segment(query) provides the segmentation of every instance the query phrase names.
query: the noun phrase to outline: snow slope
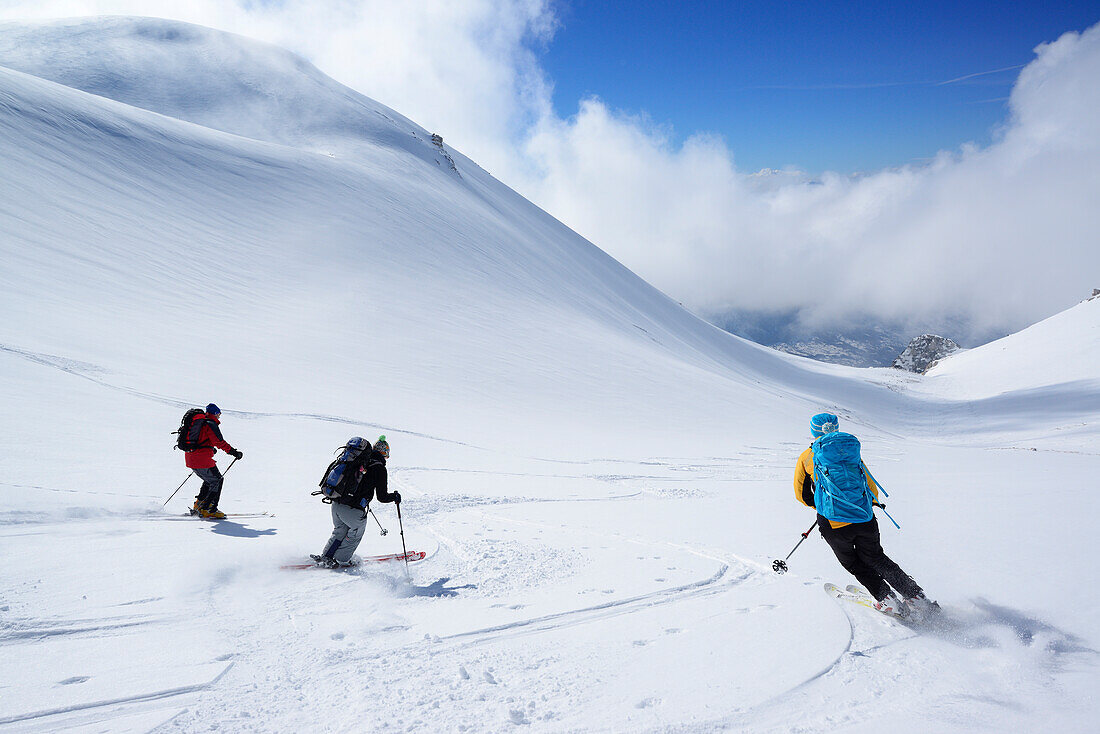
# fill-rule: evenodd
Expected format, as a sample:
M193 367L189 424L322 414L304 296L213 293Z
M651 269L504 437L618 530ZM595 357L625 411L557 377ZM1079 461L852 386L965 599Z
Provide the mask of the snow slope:
M1096 365L1097 347L1100 342L1100 298L1094 297L1012 335L943 360L929 371L936 378L930 382L930 389L940 394L966 397L971 399L1036 388L1083 382L1078 388L1087 390L1100 376Z
M959 381L823 365L769 351L706 325L463 157L431 144L428 132L280 50L198 27L147 19L110 18L0 27L0 346L4 498L0 538L6 565L0 616L0 727L12 730L473 731L539 730L968 731L974 729L1088 731L1095 718L1097 565L1086 544L1100 502L1088 488L1097 471L1097 343L1069 337L1097 326L1096 308L1053 336L1049 349L1078 365L1059 377L1007 350L967 369L1019 374L995 396ZM887 550L947 607L949 623L934 631L909 628L826 598L820 582L848 580L816 535L803 543L784 578L769 572L771 558L787 554L813 514L793 501L790 477L810 413L834 408L856 432L904 530L882 529ZM402 493L406 542L431 554L409 571L389 565L344 575L277 568L321 547L329 531L327 509L308 496L334 449L350 436L385 433L392 443L391 480ZM195 491L191 478L163 511L160 506L186 474L169 434L188 405L220 403L226 437L246 454L228 475L222 509L275 514L211 524L179 517ZM368 528L363 555L400 548L391 506L376 508L387 535ZM1052 485L1071 514L1044 512Z

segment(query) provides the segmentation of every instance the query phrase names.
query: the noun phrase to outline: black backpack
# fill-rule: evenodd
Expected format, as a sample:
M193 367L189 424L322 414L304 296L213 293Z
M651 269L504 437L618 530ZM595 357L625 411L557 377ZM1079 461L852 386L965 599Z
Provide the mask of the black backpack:
M201 432L201 423L197 426L198 430L193 430L193 424L196 417L203 415L205 411L200 408L192 408L185 413L181 421L179 428L173 433L177 435L176 444L176 448L187 452L196 450L204 447L198 443L198 438Z
M345 498L349 493L354 491L357 481L356 470L362 459L369 457L372 447L369 441L360 437L353 437L343 446L336 449L341 454L329 464L319 484L320 490L310 493L314 495L322 495L322 501L328 503L336 499Z

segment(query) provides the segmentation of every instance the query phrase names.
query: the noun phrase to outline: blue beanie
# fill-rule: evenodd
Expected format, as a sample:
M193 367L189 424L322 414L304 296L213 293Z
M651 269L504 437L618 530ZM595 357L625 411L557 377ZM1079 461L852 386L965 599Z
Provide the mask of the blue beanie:
M810 426L811 433L813 437L817 438L829 433L837 431L839 427L839 420L836 415L829 413L820 413L811 417Z
M221 409L215 404L211 403L206 406L206 413L212 415L221 415Z

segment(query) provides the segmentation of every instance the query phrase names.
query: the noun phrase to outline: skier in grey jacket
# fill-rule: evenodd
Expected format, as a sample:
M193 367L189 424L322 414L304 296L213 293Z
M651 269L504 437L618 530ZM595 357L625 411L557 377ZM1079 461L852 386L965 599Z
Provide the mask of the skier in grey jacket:
M334 499L331 504L331 512L334 529L322 553L310 556L316 563L330 568L352 565L352 557L363 537L368 515L368 506L372 498L377 498L379 502L400 504L402 498L398 492L389 492L386 464L390 451L386 436L381 436L366 459L355 468L358 478L356 490L346 496Z

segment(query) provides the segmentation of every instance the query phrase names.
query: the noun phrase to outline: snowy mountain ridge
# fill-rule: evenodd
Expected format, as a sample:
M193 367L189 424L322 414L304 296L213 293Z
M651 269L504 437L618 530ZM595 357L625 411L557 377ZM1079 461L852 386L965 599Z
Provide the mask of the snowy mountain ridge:
M156 113L257 140L328 152L363 143L392 147L426 158L431 158L430 135L398 113L333 81L304 59L285 50L233 34L189 24L152 18L111 17L71 19L30 24L12 23L0 24L0 65Z

